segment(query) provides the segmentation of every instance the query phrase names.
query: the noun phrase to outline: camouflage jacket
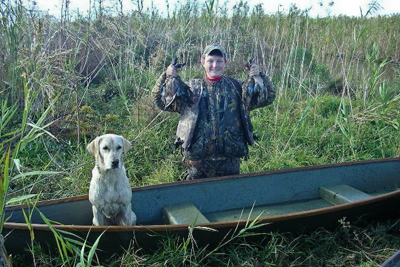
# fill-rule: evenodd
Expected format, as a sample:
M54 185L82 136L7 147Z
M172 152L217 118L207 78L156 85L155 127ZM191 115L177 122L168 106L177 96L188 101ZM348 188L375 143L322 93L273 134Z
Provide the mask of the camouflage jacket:
M248 111L271 104L275 97L274 88L268 77L261 73L259 77L250 77L244 83L229 77L223 76L219 82L211 82L206 79L190 79L187 85L178 77L167 77L165 73L159 78L152 92L155 102L160 109L173 112L179 112L181 115L176 133L177 137L176 144L181 144L185 157L192 160L201 159L220 159L245 156L248 150L246 145L252 145L254 141L253 131Z

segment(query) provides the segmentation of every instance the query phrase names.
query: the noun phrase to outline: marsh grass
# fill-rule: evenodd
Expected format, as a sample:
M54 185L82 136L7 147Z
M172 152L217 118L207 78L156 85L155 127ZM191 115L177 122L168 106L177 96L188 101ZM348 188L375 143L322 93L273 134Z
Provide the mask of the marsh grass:
M109 10L103 7L104 1L93 1L90 13L86 16L74 14L68 9L68 0L63 6L62 17L58 19L38 11L33 1L0 1L0 75L1 121L0 126L1 208L13 198L21 202L34 195L42 200L87 193L93 161L84 146L97 135L109 132L121 134L134 143L134 149L128 153L125 163L132 187L177 181L184 172L180 151L173 146L178 115L161 112L152 104L150 91L157 78L175 57L188 64L179 72L184 80L203 75L199 62L203 46L217 41L226 47L230 56L226 74L239 79L247 77L242 66L253 56L263 71L269 74L277 90L277 98L272 106L253 111L251 116L258 139L241 165L242 173L365 159L400 156L400 84L399 73L400 29L400 15L355 18L343 17L310 18L308 13L293 6L287 13L266 14L260 5L251 10L245 1L239 1L231 11L216 1L188 1L177 7L165 17L154 7L146 12L137 0L137 11L123 13L119 4ZM266 235L266 242L261 245L235 240L201 260L209 252L200 248L187 250L187 239L166 238L156 254L147 254L134 247L121 257L106 264L112 266L160 266L167 262L179 266L377 266L399 246L399 232L392 221L382 225L371 224L362 228L351 225L332 232L322 230L300 236L272 233ZM48 253L33 245L36 266L63 266L62 256ZM79 259L82 252L77 250L65 258ZM90 259L84 258L82 264L90 265Z
M191 241L190 237L182 238L170 236L162 240L157 251L149 253L137 249L131 248L120 258L107 262L107 266L322 266L378 266L395 253L400 244L399 233L399 221L388 221L384 223L373 223L363 227L355 226L348 222L344 218L341 222L341 226L334 231L319 229L311 233L296 234L278 233L265 233L263 241L255 243L238 236L214 249L197 248Z

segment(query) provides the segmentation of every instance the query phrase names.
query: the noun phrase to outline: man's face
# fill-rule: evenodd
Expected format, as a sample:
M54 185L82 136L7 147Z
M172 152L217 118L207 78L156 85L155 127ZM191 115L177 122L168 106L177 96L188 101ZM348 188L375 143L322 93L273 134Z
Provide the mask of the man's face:
M202 66L205 68L206 74L208 78L216 78L221 77L226 66L226 61L223 57L216 55L209 55L202 59L201 62Z

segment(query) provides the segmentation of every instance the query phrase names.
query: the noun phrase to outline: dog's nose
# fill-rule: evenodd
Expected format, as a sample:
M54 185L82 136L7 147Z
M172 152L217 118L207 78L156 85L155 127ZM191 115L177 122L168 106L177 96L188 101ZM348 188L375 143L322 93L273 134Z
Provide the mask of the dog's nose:
M118 168L119 166L119 160L118 159L114 159L112 162L112 168Z

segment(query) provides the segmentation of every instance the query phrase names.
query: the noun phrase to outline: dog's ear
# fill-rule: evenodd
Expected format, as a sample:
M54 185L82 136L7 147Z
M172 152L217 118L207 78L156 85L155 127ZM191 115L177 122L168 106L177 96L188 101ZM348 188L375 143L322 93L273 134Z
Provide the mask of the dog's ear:
M95 156L97 151L98 143L98 139L100 138L96 137L95 139L88 144L86 148L89 153Z
M127 152L132 146L132 144L127 140L123 137L121 137L123 142L123 152L126 153L127 153Z

